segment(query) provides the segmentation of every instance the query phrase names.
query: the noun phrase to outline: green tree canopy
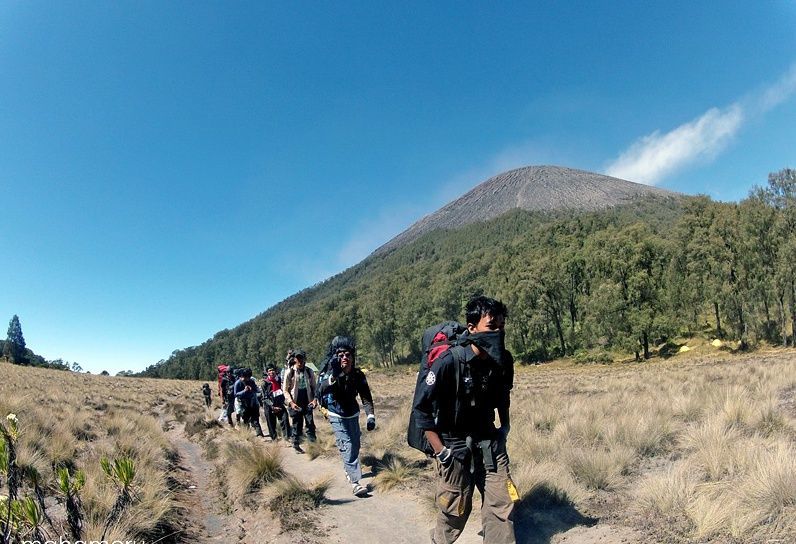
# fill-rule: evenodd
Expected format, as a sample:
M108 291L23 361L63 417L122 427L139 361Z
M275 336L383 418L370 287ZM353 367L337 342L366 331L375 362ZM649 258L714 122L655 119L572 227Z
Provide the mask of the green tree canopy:
M10 319L6 341L3 347L3 354L12 364L27 364L28 360L26 352L26 346L19 318L16 314Z

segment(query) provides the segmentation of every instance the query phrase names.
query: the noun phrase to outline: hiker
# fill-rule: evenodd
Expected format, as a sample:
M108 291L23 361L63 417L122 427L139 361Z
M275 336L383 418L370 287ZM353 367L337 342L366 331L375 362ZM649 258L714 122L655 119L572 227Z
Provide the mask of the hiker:
M226 418L230 426L234 427L232 416L234 409L235 398L234 389L233 369L229 365L221 381L222 389L224 392L224 409L226 416Z
M469 301L466 307L467 330L457 343L464 349L449 349L434 361L424 380L419 381L413 403L414 416L433 450L438 474L436 497L437 514L435 526L431 534L433 543L452 543L459 537L471 512L474 487L478 488L482 498L481 516L484 542L499 544L514 543L514 502L518 497L510 477L506 441L510 426L509 411L509 398L513 375L511 354L504 348L504 329L507 310L502 302L480 295ZM495 409L500 419L500 428L495 427Z
M300 446L300 438L303 433L303 429L305 422L307 427L306 433L309 442L315 442L316 438L313 410L317 406L316 393L316 379L312 370L306 366L306 353L298 348L293 354L293 366L288 369L284 383L284 391L293 429L292 434L293 448L298 453L305 453Z
M364 373L360 369L355 367L356 347L352 338L337 335L331 342L329 349L328 369L324 375L324 379L319 385L319 395L326 410L343 463L347 479L352 484L353 494L357 496L365 496L368 492L368 488L360 484L362 473L359 458L361 431L359 422L360 408L356 396L360 396L367 417L366 429L371 432L377 426L371 392Z
M276 424L279 421L283 439L288 441L291 436L291 428L289 419L285 404L285 398L282 386L282 380L277 372L275 364L269 364L266 369L262 386L262 391L264 415L271 439L275 441L278 439Z
M239 378L235 383L234 389L236 413L239 415L244 424L255 429L256 436L260 437L264 436L259 421L259 404L257 398L258 388L256 382L252 377L252 373L251 369L247 368L242 370Z
M294 349L288 349L285 359L285 364L282 369L280 377L283 384L285 383L288 371L290 370L294 363Z
M222 399L222 407L226 407L226 400L225 389L222 383L223 379L230 367L227 365L222 364L217 367L218 372L217 381L217 393L218 397Z
M211 393L212 395L211 389L208 383L204 383L202 387L202 391L204 396L205 404L208 409L211 405Z

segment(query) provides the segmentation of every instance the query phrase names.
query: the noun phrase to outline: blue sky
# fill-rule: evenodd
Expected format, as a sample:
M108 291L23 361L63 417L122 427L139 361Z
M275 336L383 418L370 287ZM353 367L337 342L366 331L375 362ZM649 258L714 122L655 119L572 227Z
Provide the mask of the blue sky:
M141 368L255 316L280 300L355 263L415 221L494 174L522 165L555 164L600 172L687 193L703 193L722 200L739 200L772 171L796 166L796 8L794 2L604 2L486 3L54 2L7 1L0 3L0 246L0 320L18 313L28 346L45 357L76 361L92 372Z

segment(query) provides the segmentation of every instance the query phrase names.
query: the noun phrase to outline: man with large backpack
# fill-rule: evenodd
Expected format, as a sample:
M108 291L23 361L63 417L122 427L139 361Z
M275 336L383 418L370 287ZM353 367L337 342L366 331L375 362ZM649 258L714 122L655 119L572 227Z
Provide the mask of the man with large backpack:
M223 392L224 409L224 413L228 422L231 427L235 426L233 422L232 415L234 412L234 403L235 399L234 388L235 379L233 373L233 368L228 365L220 382L220 386Z
M285 398L292 423L292 433L293 449L298 453L304 453L300 445L300 440L305 422L307 438L311 442L315 442L316 438L313 410L317 407L317 384L315 374L306 364L306 353L302 350L298 349L293 352L293 366L288 369L284 383Z
M369 432L375 429L376 423L371 392L364 373L360 369L355 367L356 347L353 339L343 336L335 336L330 345L327 359L319 386L319 395L322 405L326 408L329 421L335 435L336 443L342 458L347 478L352 486L353 494L359 497L367 495L368 488L360 484L362 473L359 458L361 431L359 421L360 409L357 399L357 395L361 399L367 418L366 428Z
M519 497L510 477L506 441L510 426L509 411L509 397L513 380L512 357L504 346L504 328L507 311L502 302L480 295L469 301L466 307L466 331L449 342L441 342L430 349L436 357L427 370L419 376L413 403L412 421L423 432L428 445L428 451L433 453L439 477L436 493L437 517L431 540L437 544L454 542L460 535L471 512L474 487L478 488L482 498L481 514L484 542L497 544L514 543L514 502ZM495 427L495 409L500 420L500 428ZM410 422L410 443L412 427Z
M247 368L241 370L239 379L234 383L234 391L236 410L244 424L254 429L257 437L262 437L263 434L259 419L258 386L253 378L251 369Z

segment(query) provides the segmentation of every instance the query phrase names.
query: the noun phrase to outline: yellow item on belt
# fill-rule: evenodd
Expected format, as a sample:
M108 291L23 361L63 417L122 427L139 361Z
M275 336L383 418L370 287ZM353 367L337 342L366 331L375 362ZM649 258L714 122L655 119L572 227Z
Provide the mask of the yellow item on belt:
M509 495L512 501L515 502L519 500L519 495L515 485L514 484L510 478L508 478L507 481L507 487Z

